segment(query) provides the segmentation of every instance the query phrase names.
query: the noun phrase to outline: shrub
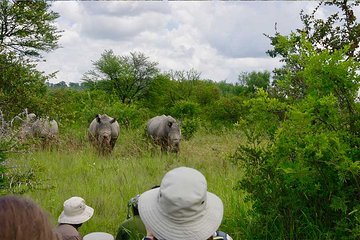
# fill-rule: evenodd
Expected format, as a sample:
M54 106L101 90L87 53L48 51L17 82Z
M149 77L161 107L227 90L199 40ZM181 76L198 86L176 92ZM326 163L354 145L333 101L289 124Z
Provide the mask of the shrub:
M198 104L190 101L186 101L182 100L184 101L179 101L175 103L173 107L171 107L170 112L172 116L181 119L188 118L192 118L196 116L199 111L199 107Z
M196 132L198 131L199 125L199 120L195 118L193 119L185 118L181 123L181 131L182 137L186 140L188 140L193 137Z
M204 108L202 114L214 125L226 125L230 126L236 123L239 119L244 113L244 109L243 98L238 96L229 96L227 97L222 97L218 100L212 104Z
M248 135L248 141L240 144L232 159L234 163L241 165L245 170L245 177L239 181L239 188L248 192L249 196L248 200L253 203L253 210L251 214L251 228L253 237L257 239L359 239L360 235L359 226L359 214L360 201L358 197L360 190L359 179L360 175L359 124L355 123L353 119L359 119L359 103L354 101L359 84L359 76L355 73L359 67L358 63L349 57L345 62L342 50L333 53L305 51L301 58L305 65L303 70L296 74L302 76L307 88L302 99L297 99L293 102L289 101L286 105L277 99L272 99L263 95L247 102L251 108L248 115L243 116L242 123L245 129L251 129L256 134ZM278 119L277 111L283 112L283 117Z

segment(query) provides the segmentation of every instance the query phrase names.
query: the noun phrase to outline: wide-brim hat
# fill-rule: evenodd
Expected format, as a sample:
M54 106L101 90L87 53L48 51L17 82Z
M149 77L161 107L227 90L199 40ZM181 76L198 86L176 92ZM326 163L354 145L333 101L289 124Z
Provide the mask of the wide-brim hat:
M139 199L139 210L140 216L146 227L158 240L177 240L181 239L204 240L208 239L219 227L221 223L223 215L223 204L220 198L214 194L207 191L207 184L204 176L198 171L194 169L185 167L181 167L172 170L167 173L162 180L160 188L150 190L142 194Z
M114 238L111 234L104 232L93 232L88 234L83 237L83 240L114 240Z
M89 220L93 215L94 211L94 209L89 206L87 206L84 199L80 197L72 197L64 202L64 209L60 215L58 219L59 224L60 223L75 224L80 224L85 222Z

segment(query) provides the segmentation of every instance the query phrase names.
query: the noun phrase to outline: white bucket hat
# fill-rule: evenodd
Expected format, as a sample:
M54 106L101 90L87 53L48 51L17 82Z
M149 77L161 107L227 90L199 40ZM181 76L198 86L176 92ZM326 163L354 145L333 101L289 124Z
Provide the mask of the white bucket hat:
M114 240L114 238L111 234L104 232L93 232L88 234L83 237L83 240Z
M78 224L84 223L92 217L94 210L94 209L90 207L85 204L85 200L83 198L74 196L76 197L72 197L64 202L64 209L60 215L58 219L58 223Z
M160 188L150 190L140 195L139 202L139 210L140 216L147 229L152 232L157 239L162 240L177 240L181 239L204 240L209 238L219 227L221 223L223 215L223 205L221 199L214 194L207 191L207 183L205 177L198 171L194 169L186 167L180 167L172 170L165 174L161 183Z

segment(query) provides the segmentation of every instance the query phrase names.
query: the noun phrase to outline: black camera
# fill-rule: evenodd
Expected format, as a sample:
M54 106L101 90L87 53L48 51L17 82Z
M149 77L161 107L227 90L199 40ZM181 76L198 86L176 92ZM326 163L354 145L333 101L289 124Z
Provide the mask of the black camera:
M127 219L131 218L133 216L139 216L138 206L138 202L140 195L141 194L137 194L136 196L131 198L128 202L128 206ZM158 188L161 186L157 185L156 185L151 188L152 189Z
M131 218L133 216L139 215L138 206L138 200L140 196L140 194L137 195L129 200L128 203L128 208L127 219Z

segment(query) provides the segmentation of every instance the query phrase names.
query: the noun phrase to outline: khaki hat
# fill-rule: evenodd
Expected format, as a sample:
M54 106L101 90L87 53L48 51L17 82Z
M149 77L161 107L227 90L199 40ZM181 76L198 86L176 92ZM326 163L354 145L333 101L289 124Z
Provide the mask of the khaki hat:
M177 240L181 239L204 240L209 238L219 227L221 223L223 215L223 204L220 198L214 194L207 191L207 183L205 177L198 171L194 169L186 167L180 167L172 170L165 174L161 183L160 188L150 190L140 195L138 204L140 216L147 229L152 232L157 239L162 240Z
M85 204L85 200L83 198L75 196L76 197L72 197L64 202L64 209L60 215L58 219L59 224L60 223L75 224L80 224L85 222L89 220L92 216L94 211L94 209L90 207Z

